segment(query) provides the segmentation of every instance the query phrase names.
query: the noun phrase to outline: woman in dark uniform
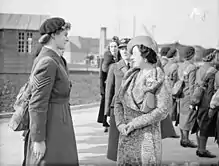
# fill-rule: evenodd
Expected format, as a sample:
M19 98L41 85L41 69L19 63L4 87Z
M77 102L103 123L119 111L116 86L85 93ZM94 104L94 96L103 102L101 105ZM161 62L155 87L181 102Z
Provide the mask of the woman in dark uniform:
M195 127L193 128L193 132L198 132L198 148L196 152L196 155L200 157L214 158L217 157L206 149L206 148L208 137L214 137L215 135L216 123L216 118L215 116L211 117L210 118L208 114L210 106L210 103L213 95L216 90L215 86L218 87L219 85L219 72L215 69L214 64L215 56L217 51L213 48L209 48L211 49L206 49L203 54L203 59L202 57L203 65L197 70L196 77L196 84L201 85L202 81L203 81L204 77L207 77L207 84L205 85L205 89L201 100L199 105L198 106L198 110L196 119L197 123L195 123Z
M193 125L193 121L192 123L189 121L190 117L190 111L191 113L190 104L190 100L194 92L195 83L196 77L196 67L193 61L193 58L195 54L195 49L192 47L189 46L185 48L184 57L184 61L178 68L178 79L183 79L184 81L183 91L178 101L179 107L178 106L179 112L179 125L181 134L181 138L180 145L183 147L197 148L197 145L189 139L189 133L192 129Z
M104 115L105 109L104 111L105 105L105 92L107 75L108 75L109 66L114 63L119 61L121 58L121 56L118 50L119 40L119 38L115 36L114 36L109 44L108 49L104 54L104 58L102 60L101 58L100 67L100 85L101 101L98 116L97 122L100 123L102 123L104 127L105 127L104 132L108 132L108 129L109 125L107 122L107 117L108 116Z
M41 25L40 30L41 37L39 41L43 46L38 56L35 58L30 79L31 97L29 103L29 111L30 121L29 132L26 136L26 146L25 148L26 152L24 165L68 165L78 165L78 157L75 136L69 104L69 100L71 85L68 75L67 68L65 64L66 63L60 54L60 50L64 50L65 45L68 41L68 31L70 28L70 24L65 22L63 18L49 18Z

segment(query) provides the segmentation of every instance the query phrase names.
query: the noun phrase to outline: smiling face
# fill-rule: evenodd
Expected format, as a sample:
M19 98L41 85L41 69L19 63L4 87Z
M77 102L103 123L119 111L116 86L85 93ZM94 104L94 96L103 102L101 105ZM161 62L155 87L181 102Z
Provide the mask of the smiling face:
M112 55L116 55L118 52L118 46L116 42L111 42L109 45L109 49Z
M141 52L139 50L138 46L134 46L132 50L132 54L130 60L131 58L132 66L135 67L140 67L144 62L145 64L145 59L141 56Z

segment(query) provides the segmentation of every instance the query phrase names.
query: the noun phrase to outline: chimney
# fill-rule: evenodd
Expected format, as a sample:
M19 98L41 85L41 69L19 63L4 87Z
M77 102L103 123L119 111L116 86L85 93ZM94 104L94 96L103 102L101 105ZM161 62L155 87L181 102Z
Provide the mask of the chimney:
M103 57L106 46L106 27L101 27L100 33L99 46L99 55L101 59Z

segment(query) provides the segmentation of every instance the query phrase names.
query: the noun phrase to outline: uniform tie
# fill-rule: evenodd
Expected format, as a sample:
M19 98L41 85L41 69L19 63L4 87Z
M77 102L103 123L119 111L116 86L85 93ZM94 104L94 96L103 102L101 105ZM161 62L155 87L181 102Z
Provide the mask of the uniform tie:
M127 66L127 68L130 69L130 63L128 61Z

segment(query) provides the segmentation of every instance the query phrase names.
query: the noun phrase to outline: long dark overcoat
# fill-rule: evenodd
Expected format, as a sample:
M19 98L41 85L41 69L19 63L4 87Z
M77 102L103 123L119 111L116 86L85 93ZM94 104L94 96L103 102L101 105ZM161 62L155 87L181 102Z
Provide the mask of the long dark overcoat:
M110 66L107 78L106 85L105 104L105 115L111 116L110 117L110 126L108 142L107 157L107 158L111 160L116 161L117 157L117 152L119 136L119 132L117 128L115 123L114 108L114 102L115 94L117 94L121 85L122 80L125 73L128 70L127 65L126 65L124 60L120 60L119 62L115 63Z
M27 136L26 158L25 165L37 165L40 163L36 161L35 155L33 153L33 142L45 141L46 146L46 150L45 155L42 160L46 165L74 165L78 166L78 156L75 136L69 102L70 93L71 85L65 65L62 59L57 53L50 49L43 47L39 56L35 59L34 64L38 63L37 67L30 80L30 84L32 88L31 98L29 104L30 126L29 134ZM40 59L47 56L50 56L53 60L49 59L43 60Z
M178 75L180 79L184 78L185 85L180 99L178 100L179 104L178 110L180 115L179 116L179 125L180 129L184 130L189 131L191 130L194 124L194 121L189 120L191 119L192 111L189 107L191 103L190 101L191 99L192 94L193 96L194 91L196 76L196 66L190 61L186 61L180 65L178 69Z
M104 58L101 58L100 63L100 69L99 73L100 83L100 90L101 98L99 110L97 120L98 123L102 123L104 125L102 126L108 127L108 123L106 121L106 116L104 116L105 102L105 97L106 81L110 65L114 63L119 61L120 57L120 56L119 52L115 58L113 58L113 55L109 52L111 51L106 51L104 54Z
M217 73L211 76L208 80L208 86L207 90L205 90L199 106L197 117L197 121L198 129L195 131L200 130L200 135L203 136L210 137L214 137L215 135L216 124L217 118L217 113L211 120L208 116L208 113L210 105L211 99L215 92L215 88L219 86L219 74L217 71ZM199 83L200 85L200 82L203 78L208 70L211 66L207 63L206 63L200 67L197 71L196 76L196 83Z

